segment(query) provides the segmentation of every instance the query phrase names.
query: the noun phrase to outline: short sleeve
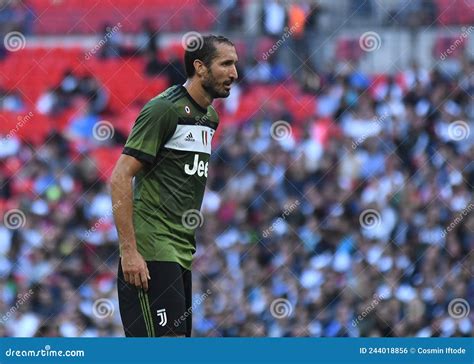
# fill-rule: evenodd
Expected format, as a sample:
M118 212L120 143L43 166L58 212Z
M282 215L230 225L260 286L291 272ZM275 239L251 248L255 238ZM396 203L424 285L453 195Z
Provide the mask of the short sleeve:
M169 101L157 98L150 101L144 106L137 118L123 150L123 153L134 157L139 160L146 163L153 163L159 150L173 134L177 125L177 118L173 106Z

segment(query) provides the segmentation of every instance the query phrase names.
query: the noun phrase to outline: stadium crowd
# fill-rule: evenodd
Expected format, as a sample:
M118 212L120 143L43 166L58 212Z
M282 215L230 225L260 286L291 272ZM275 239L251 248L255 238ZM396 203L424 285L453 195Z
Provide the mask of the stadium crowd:
M223 124L210 163L208 185L202 208L202 225L197 234L197 250L193 266L194 336L471 336L474 332L474 306L468 316L456 319L449 305L458 298L474 303L474 201L474 156L473 129L474 61L465 58L447 72L438 66L428 71L417 64L384 78L374 86L372 75L360 73L357 63L334 64L320 69L308 64L295 76L289 66L275 57L269 60L242 61L240 80L229 99L216 104L223 117L239 108L241 97L258 85L287 87L316 96L311 117L298 122L292 110L268 102L243 122ZM19 221L5 221L0 227L0 336L123 336L119 318L116 285L118 246L108 186L95 162L87 154L76 150L75 138L92 138L92 127L106 108L108 96L93 79L81 79L67 71L60 85L37 99L36 111L50 115L71 104L77 96L88 98L88 114L82 119L71 119L68 133L52 132L37 151L15 135L2 139L0 150L0 203L3 211L20 210L21 229L10 227ZM123 146L123 138L113 138L109 147Z

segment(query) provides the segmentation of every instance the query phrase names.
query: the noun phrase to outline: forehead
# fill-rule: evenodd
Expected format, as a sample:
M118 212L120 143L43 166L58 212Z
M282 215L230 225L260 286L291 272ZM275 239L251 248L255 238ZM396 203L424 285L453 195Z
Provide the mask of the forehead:
M214 61L218 60L221 61L225 59L229 59L235 61L233 62L237 62L238 58L235 47L229 44L225 43L217 43L216 45L215 43L216 51L216 55L214 59Z

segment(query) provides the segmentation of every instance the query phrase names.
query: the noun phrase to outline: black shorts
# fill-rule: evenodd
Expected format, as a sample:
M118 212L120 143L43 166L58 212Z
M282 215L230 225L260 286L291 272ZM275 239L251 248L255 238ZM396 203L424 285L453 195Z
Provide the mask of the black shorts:
M181 267L178 263L170 262L147 261L148 269L150 274L149 287L147 292L125 282L121 264L119 260L117 283L120 313L126 337L144 337L177 336L185 335L190 338L192 327L192 276L190 271Z

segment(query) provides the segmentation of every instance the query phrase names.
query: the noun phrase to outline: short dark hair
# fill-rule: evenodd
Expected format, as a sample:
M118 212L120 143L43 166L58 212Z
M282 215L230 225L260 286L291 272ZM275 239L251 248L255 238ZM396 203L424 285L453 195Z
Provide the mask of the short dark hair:
M190 32L188 38L185 34L183 41L184 46L185 44L184 64L187 77L190 78L195 75L194 61L198 59L202 61L208 68L211 65L212 61L216 56L216 43L224 43L233 46L235 45L227 38L223 36L210 35L202 36L198 33Z

